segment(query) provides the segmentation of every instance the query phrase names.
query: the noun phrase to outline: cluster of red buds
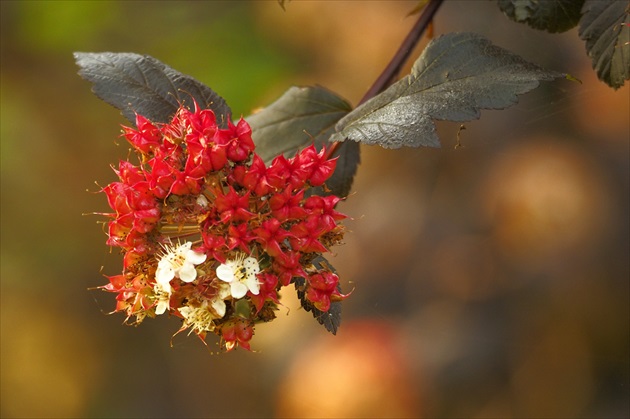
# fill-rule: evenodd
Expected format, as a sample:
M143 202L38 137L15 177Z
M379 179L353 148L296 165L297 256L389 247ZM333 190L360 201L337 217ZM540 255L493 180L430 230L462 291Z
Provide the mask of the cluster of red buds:
M235 125L229 121L226 129L219 127L213 111L196 107L194 111L181 106L169 124L155 124L138 114L135 128L123 127L123 134L140 157L138 165L123 160L115 171L120 180L103 188L113 212L108 223L108 245L121 248L124 258L122 274L108 277L109 283L100 288L117 294L116 312L126 312L126 321L137 325L146 318L167 313L182 319L181 331L192 331L204 341L208 332L218 335L227 351L239 346L249 349L255 323L272 320L278 307L280 289L300 279L300 289L308 303L322 312L328 312L331 302L342 301L346 296L339 291L339 277L328 267L314 261L333 246L341 243L345 228L337 222L347 217L334 209L341 198L311 194L310 188L322 187L335 170L336 160L328 158L323 148L319 153L313 145L300 151L292 158L277 156L268 167L255 152L249 125L242 119Z

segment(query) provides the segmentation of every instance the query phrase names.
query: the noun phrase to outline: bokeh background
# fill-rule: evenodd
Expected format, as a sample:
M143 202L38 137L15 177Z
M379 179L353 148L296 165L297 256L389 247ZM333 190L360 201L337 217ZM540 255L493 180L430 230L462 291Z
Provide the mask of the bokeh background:
M365 146L352 193L341 209L352 216L345 242L332 259L352 297L344 303L344 320L337 336L330 335L299 307L292 293L285 294L277 320L257 328L252 352L220 353L212 336L207 349L195 337L171 336L179 327L176 319L147 320L138 328L122 326L122 315L106 315L114 306L113 295L89 290L120 271L120 256L106 248L99 216L82 214L107 210L105 197L97 190L115 179L109 165L127 156L128 148L118 137L123 116L90 93L90 85L77 76L71 52L125 51L149 54L210 86L227 100L237 117L269 103L292 85L323 85L355 104L383 69L413 23L413 2L289 2L285 13L275 1L189 2L1 1L1 416L11 417L629 417L629 403L629 87L614 91L596 79L576 30L554 36L508 21L491 1L447 1L435 17L435 34L471 30L539 65L573 74L582 84L562 80L546 83L506 111L484 111L481 120L467 123L456 144L459 124L439 123L443 149L386 150Z

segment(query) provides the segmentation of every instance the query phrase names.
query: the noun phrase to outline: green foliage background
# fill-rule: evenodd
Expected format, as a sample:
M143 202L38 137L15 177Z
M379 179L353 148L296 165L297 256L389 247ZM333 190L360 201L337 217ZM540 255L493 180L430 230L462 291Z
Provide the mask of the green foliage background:
M358 361L359 369L339 368L327 380L349 384L324 396L350 409L350 400L367 388L375 391L367 400L390 400L389 410L337 411L340 416L503 416L628 416L628 281L629 87L614 92L596 80L575 30L559 35L544 34L506 20L491 1L449 1L437 15L436 32L474 31L540 65L575 75L585 83L546 84L509 111L483 113L481 121L468 124L460 139L464 147L455 149L458 124L439 125L444 149L383 150L365 146L354 191L341 209L354 217L346 242L332 262L353 294L344 305L344 318L338 337L329 336L286 295L289 317L284 308L275 322L259 328L252 344L257 353L241 351L216 357L193 337L168 340L179 324L175 319L148 320L138 328L121 327L122 317L103 315L114 307L113 296L88 289L105 283L101 274L117 274L121 260L107 249L98 216L81 214L108 211L104 195L93 193L115 178L109 166L128 155L127 147L118 137L123 117L90 93L88 83L77 77L72 51L127 51L148 54L209 85L227 100L235 114L247 115L295 84L322 84L355 103L386 64L413 21L403 18L416 2L289 2L285 13L275 2L1 1L1 16L1 353L1 416L6 417L250 417L326 415L314 378L303 371L313 365L325 367L342 345L356 338L357 325L365 325L384 347L381 353L368 344L344 362ZM380 377L374 382L353 382L368 365L398 366L406 384L394 397L382 385L399 388ZM311 410L301 410L288 389L297 388ZM330 346L318 357L300 358L323 341ZM518 190L521 180L534 179L535 188ZM393 361L393 352L402 346L405 361ZM381 338L393 330L396 341Z

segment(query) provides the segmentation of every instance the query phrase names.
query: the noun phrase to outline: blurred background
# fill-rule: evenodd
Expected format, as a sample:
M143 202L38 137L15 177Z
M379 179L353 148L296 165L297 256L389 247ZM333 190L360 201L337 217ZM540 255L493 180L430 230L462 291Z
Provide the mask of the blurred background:
M331 259L352 295L344 304L343 322L337 336L330 335L286 292L276 321L257 327L251 352L220 353L212 335L207 349L195 336L170 338L180 325L176 319L147 320L138 328L122 326L123 315L105 315L114 308L114 295L92 290L121 269L120 255L106 247L99 216L82 214L108 211L105 196L95 192L115 178L109 166L128 155L128 147L118 138L121 124L128 124L118 111L96 98L78 74L71 52L125 51L148 54L210 86L228 101L236 117L272 102L292 85L323 85L356 104L393 55L416 18L407 16L416 1L288 2L285 13L276 2L161 2L1 1L1 416L7 417L629 417L629 403L629 93L628 86L614 91L596 79L576 30L552 36L509 21L489 1L449 1L437 12L434 35L455 31L473 31L541 66L573 74L582 84L562 80L543 84L506 111L483 111L481 120L467 123L457 139L459 124L438 123L443 148L391 150L363 146L362 161L351 195L340 209L352 217L345 243ZM426 44L423 40L406 70Z

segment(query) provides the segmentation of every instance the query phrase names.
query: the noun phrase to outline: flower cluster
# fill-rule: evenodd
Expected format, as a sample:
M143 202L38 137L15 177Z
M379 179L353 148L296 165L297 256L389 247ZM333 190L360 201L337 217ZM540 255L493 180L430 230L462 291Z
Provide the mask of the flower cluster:
M113 212L108 223L108 245L121 248L124 257L122 274L108 277L109 283L101 288L117 294L116 311L122 312L139 324L144 318L169 313L182 319L181 331L189 329L204 340L208 332L219 335L228 351L238 346L249 349L254 326L257 322L273 320L279 301L279 290L300 278L305 278L303 291L307 301L323 313L329 310L331 302L340 301L347 296L339 291L337 274L315 260L343 239L344 228L338 222L347 217L334 209L341 199L333 195L321 196L310 193L309 188L323 186L334 171L336 161L312 146L303 149L292 158L277 156L268 167L255 152L249 125L242 119L235 125L229 121L226 128L220 128L212 111L195 107L194 112L181 106L169 124L155 124L138 114L135 128L124 127L123 134L139 155L138 165L122 160L115 171L119 180L103 188Z

